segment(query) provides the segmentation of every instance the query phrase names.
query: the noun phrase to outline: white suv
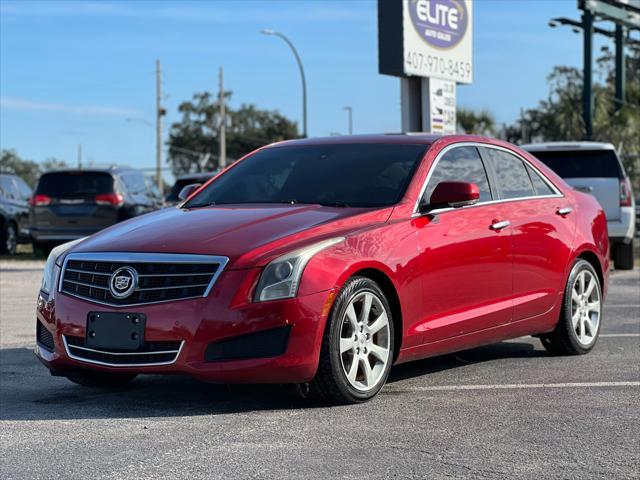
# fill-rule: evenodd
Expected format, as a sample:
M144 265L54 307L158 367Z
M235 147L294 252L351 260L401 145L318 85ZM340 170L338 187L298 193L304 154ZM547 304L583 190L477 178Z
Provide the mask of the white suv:
M633 251L633 241L635 229L635 204L630 182L612 144L592 142L550 142L536 144L522 145L521 147L538 158L577 190L589 193L596 197L603 208L606 216L611 247L611 254L614 261L615 268L624 270L632 269L634 264Z

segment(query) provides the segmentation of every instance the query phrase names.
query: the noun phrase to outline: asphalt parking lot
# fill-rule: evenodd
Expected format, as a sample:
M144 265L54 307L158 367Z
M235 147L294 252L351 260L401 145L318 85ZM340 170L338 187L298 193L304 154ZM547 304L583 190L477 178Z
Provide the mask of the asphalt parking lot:
M27 478L167 478L349 478L358 479L419 478L640 478L640 271L613 273L601 337L593 353L579 357L549 357L535 338L525 338L395 367L389 383L377 399L361 406L324 407L298 398L293 388L252 386L230 387L206 384L180 377L142 376L127 391L107 392L80 387L48 374L32 354L35 298L43 262L0 262L0 478Z

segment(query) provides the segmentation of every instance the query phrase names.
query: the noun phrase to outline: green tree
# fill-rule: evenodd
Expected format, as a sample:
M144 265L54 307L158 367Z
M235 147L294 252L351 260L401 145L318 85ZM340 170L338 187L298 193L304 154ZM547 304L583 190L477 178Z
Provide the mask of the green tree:
M461 107L457 109L456 118L458 129L468 134L487 135L494 135L496 131L496 124L495 117L488 110L484 109L477 112L471 109Z
M37 182L41 172L39 164L31 160L22 159L15 150L9 150L3 149L0 153L0 173L8 173L17 175L33 188Z
M609 142L616 146L627 171L632 179L636 193L640 188L640 51L632 50L626 59L626 90L625 101L617 111L614 96L614 78L613 57L609 52L597 60L597 70L595 76L604 78L604 82L594 84L593 140L598 141ZM505 130L506 140L516 143L522 143L548 141L572 141L584 139L585 127L582 116L582 71L573 67L556 66L548 77L549 93L547 99L540 101L537 107L526 111L523 117Z
M44 172L52 170L56 170L61 169L68 168L68 164L63 160L58 159L54 157L49 157L42 162L40 166L41 171Z
M207 92L193 94L193 100L181 103L178 109L183 118L171 126L168 142L169 150L168 160L174 175L218 169L218 128L220 124L219 105L215 97ZM228 162L233 161L255 149L275 141L295 138L299 136L296 123L288 119L276 111L259 110L255 105L245 104L236 109L229 107L228 102L231 97L231 92L226 92L227 108L227 125L226 138Z

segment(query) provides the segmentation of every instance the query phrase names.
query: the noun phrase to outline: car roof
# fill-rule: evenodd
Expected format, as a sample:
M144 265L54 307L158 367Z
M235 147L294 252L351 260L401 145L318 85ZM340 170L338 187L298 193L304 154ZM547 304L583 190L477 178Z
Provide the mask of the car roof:
M380 143L401 144L420 144L429 145L446 136L421 132L410 132L408 133L365 134L361 135L354 135L334 136L287 140L275 143L269 146L269 148L284 146L325 145L334 144ZM465 137L462 135L454 135L457 137Z
M615 147L610 143L584 141L578 142L549 142L520 145L520 148L530 152L543 151L564 151L587 150L615 150Z

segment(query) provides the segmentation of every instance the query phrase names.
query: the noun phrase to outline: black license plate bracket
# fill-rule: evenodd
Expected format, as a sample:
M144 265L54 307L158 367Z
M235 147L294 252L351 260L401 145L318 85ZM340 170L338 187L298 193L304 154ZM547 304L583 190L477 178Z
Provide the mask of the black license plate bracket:
M115 350L138 350L144 343L144 337L146 321L146 315L138 313L102 312L90 312L87 318L87 322L85 343L88 348Z

